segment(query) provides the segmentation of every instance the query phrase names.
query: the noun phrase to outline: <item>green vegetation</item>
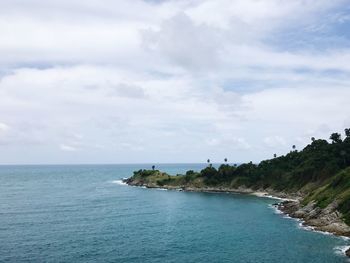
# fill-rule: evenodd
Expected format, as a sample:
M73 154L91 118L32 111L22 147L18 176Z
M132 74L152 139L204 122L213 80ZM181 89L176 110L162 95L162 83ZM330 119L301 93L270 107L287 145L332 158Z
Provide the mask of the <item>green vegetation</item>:
M345 222L350 225L350 167L343 170L328 180L322 187L307 195L303 201L304 205L313 200L316 201L316 205L322 208L326 207L334 201L338 201L338 209L344 216Z
M305 196L302 204L306 204L314 200L319 207L324 208L334 201L338 201L338 209L344 216L346 222L350 225L350 129L346 129L344 141L339 133L333 133L330 137L330 143L326 140L311 138L310 144L300 151L296 150L296 146L292 145L292 151L285 155L278 157L275 153L273 159L263 161L258 164L251 163L245 163L238 166L227 164L227 160L225 157L224 163L217 169L212 166L209 159L207 160L208 166L199 172L189 171L184 175L170 176L157 170L142 170L135 172L131 179L138 182L143 183L156 187L162 186L187 187L217 187L236 188L241 186L253 189L272 189L292 193L299 192Z

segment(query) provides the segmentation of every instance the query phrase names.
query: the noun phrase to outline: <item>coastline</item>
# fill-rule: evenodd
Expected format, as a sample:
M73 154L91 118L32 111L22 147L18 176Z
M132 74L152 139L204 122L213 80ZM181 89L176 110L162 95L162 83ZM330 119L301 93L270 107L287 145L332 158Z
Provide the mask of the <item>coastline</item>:
M270 198L279 201L271 205L281 213L288 217L298 220L300 222L299 226L307 230L308 230L341 237L347 240L350 238L350 228L342 219L342 215L335 209L336 205L333 203L325 209L316 208L314 202L304 206L301 205L302 195L279 192L272 189L261 189L255 190L244 187L235 188L219 187L198 187L178 186L166 185L160 186L153 184L149 184L141 182L136 182L128 178L122 180L123 183L132 186L147 188L192 192L224 193L247 194L256 196L262 198ZM350 257L350 245L342 247L341 252L344 255Z
M343 237L350 238L350 227L342 220L342 216L340 212L335 209L336 205L333 203L328 206L324 209L317 208L314 202L311 202L305 206L301 205L300 201L293 201L287 200L276 204L276 208L286 215L292 218L299 219L302 227L307 227L311 230L323 232Z
M165 185L161 186L151 183L147 183L136 181L136 182L128 178L122 178L122 182L130 186L136 186L148 188L162 189L171 190L191 192L200 192L223 193L227 193L248 194L253 195L258 197L262 197L274 199L284 201L291 201L295 202L301 199L303 197L299 195L292 195L288 193L282 192L278 192L271 189L264 189L254 190L250 188L242 187L237 188L217 187L203 187L183 186L179 186Z

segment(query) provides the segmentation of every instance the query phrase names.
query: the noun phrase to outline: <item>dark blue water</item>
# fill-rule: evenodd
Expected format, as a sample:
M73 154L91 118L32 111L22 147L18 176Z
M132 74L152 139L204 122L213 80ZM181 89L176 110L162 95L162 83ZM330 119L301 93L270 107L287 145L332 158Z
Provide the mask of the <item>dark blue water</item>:
M93 166L0 166L0 262L192 262L346 262L346 258L338 253L335 248L347 245L348 241L336 237L303 230L297 227L297 222L277 214L269 206L274 200L244 195L227 194L194 193L154 190L120 185L117 180L131 175L134 170L148 167L144 165L97 165ZM203 165L162 165L157 168L176 174L191 169L199 170Z

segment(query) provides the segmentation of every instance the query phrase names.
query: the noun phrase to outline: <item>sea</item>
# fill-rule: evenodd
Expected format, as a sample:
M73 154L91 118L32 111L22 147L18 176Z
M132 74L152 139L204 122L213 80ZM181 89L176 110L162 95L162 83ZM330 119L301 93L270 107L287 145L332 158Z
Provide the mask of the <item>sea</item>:
M151 164L129 164L127 165L44 165L0 166L0 262L123 262L127 263L140 262L223 262L244 263L263 262L274 263L295 262L316 263L349 262L342 251L350 244L348 239L310 230L300 226L300 222L285 216L274 209L272 205L277 200L240 194L183 192L179 191L159 189L149 189L124 185L121 179L132 175L135 170L151 168ZM157 164L156 168L174 175L183 173L187 170L201 170L206 164Z

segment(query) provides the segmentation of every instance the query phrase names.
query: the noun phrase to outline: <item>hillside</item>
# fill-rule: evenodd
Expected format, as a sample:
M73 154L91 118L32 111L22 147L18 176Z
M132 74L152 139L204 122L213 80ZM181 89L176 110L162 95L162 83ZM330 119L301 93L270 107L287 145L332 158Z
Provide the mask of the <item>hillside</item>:
M286 202L280 205L281 209L293 216L303 218L308 224L320 229L343 235L350 235L350 228L346 225L350 225L350 129L345 129L345 140L341 140L341 134L333 133L330 137L331 142L321 139L312 138L310 144L300 151L295 150L294 145L292 151L285 155L255 164L251 162L239 165L222 164L217 170L210 164L204 169L199 172L189 171L184 175L171 176L157 170L137 170L132 177L125 181L130 185L142 185L148 187L162 187L172 189L177 189L197 191L221 191L250 192L254 191L265 192L282 197L298 197L299 202Z

